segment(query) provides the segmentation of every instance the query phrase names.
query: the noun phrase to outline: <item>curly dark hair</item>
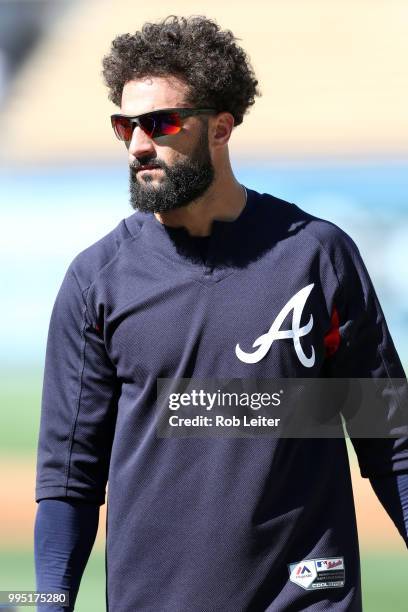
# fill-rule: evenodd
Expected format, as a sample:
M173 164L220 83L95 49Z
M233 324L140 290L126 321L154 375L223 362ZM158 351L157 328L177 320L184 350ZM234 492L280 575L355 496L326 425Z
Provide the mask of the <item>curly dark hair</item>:
M215 21L202 16L179 17L171 15L157 23L145 23L140 31L120 35L113 40L110 52L102 59L104 80L109 89L109 98L115 105L120 106L123 87L128 80L150 76L174 76L188 84L187 104L196 107L213 107L219 112L230 112L234 118L234 126L241 124L248 109L255 102L254 97L262 95L257 88L258 82L244 50L235 43L237 39L230 30L221 30Z

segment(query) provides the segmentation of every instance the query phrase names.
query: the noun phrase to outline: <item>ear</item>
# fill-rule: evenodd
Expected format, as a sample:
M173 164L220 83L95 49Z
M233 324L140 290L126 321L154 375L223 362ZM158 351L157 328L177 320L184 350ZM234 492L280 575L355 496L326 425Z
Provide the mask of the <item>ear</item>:
M220 147L225 146L228 142L231 135L234 124L234 118L232 114L227 112L221 112L215 116L212 120L210 130L210 134L209 138L213 147Z

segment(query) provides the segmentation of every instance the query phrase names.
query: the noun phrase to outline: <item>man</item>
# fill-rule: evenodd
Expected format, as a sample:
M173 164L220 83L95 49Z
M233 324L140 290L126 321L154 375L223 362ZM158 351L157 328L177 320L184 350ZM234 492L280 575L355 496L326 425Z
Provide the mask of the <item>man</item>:
M157 379L202 378L266 379L271 378L405 378L373 288L356 246L342 230L280 199L243 187L232 173L228 151L229 138L260 91L246 56L229 31L223 31L209 18L171 18L114 39L110 55L104 58L104 74L111 98L121 109L111 120L116 135L127 147L130 170L130 199L135 212L109 234L77 256L68 269L53 310L48 339L38 457L36 500L40 502L34 531L38 590L69 590L72 608L97 529L99 505L105 502L105 487L109 480L107 531L107 606L110 611L199 612L214 611L361 610L359 551L348 459L344 439L217 436L160 437L157 433L159 407ZM368 439L354 438L362 475L368 478L407 543L408 437Z

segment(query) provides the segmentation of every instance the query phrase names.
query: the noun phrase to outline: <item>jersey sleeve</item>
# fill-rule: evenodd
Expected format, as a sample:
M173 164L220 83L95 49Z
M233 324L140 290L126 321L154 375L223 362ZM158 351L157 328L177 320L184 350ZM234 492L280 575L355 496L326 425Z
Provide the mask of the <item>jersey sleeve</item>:
M408 548L408 473L402 473L400 474L393 474L381 477L371 478L370 482L380 502L394 523Z
M105 494L120 388L114 367L105 348L104 340L93 310L88 303L88 288L81 288L72 263L65 276L53 307L48 334L43 384L40 428L37 455L36 501L52 497L71 498L101 504L105 503Z
M365 434L361 426L355 431L352 421L345 423L358 458L361 475L369 478L393 473L408 472L408 390L406 376L387 325L386 320L367 269L356 245L347 234L341 232L334 249L333 258L338 281L338 290L334 298L334 307L338 313L338 329L340 342L335 354L328 358L330 376L336 378L363 379L360 383L368 388L372 379L387 379L381 382L382 395L380 401L364 403L364 416L367 420L367 433L372 425L378 423L378 430L384 433L375 438Z

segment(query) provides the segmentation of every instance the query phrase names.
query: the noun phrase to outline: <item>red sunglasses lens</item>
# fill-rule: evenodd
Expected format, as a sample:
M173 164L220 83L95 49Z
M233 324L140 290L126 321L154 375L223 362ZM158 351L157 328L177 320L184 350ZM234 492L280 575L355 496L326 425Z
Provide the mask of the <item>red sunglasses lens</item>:
M176 113L158 113L149 115L149 116L140 118L140 122L145 132L152 138L167 135L177 134L181 128L181 117Z
M125 117L112 117L112 125L115 133L118 139L127 141L131 140L133 128L131 121Z
M139 119L142 129L149 137L153 138L166 135L172 135L178 133L181 128L181 119L178 113L152 113ZM131 141L133 130L137 123L126 117L120 116L112 117L112 125L115 133L118 139L126 141Z

